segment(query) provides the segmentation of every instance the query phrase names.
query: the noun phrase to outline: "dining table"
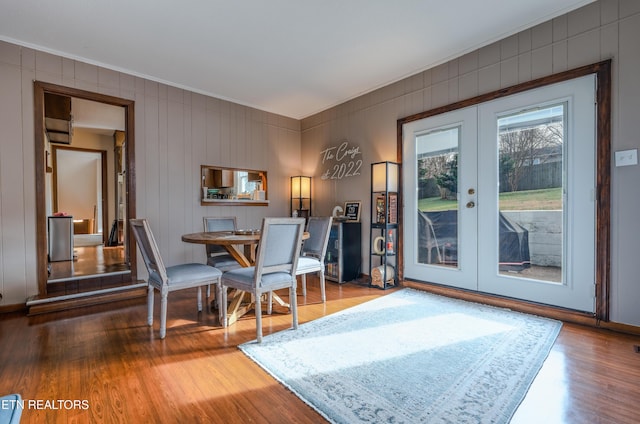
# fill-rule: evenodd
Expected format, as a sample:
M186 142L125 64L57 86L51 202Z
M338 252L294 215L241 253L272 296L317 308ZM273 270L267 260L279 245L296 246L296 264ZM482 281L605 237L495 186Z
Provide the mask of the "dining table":
M255 266L255 246L259 243L261 235L261 230L248 230L221 231L209 232L207 231L184 234L181 238L183 242L206 245L208 244L221 246L243 267ZM227 310L227 325L234 323L241 317L255 307L255 302L249 293L235 289L228 295L229 303ZM283 307L288 309L290 305L275 293L272 293L272 298L274 302ZM309 233L304 231L302 239L304 240L309 238ZM215 300L212 300L212 306L215 310Z

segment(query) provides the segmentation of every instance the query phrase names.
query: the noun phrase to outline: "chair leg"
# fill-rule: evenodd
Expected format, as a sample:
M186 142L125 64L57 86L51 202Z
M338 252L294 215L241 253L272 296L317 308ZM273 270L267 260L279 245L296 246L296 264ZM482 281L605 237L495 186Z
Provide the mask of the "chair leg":
M223 290L222 285L223 284L219 283L215 286L217 290L216 297L218 304L218 309L219 321L222 327L226 327L226 307L222 307L220 304L223 298ZM226 301L226 295L225 297L225 303ZM226 294L226 289L224 291ZM224 315L223 313L224 310Z
M273 292L269 291L267 295L267 314L270 315L272 314L273 298Z
M150 326L154 325L153 324L153 320L154 298L154 290L153 286L149 285L148 287L147 302L147 310L148 314L147 319L147 324Z
M221 318L221 324L223 328L227 328L227 288L220 284L220 289L218 300L218 307Z
M197 304L198 312L202 312L202 303L203 305L202 298L202 287L197 287ZM207 284L207 290L209 286Z
M256 334L257 342L261 344L262 338L262 324L261 301L261 293L255 293L255 305L256 327Z
M302 293L305 298L307 294L306 279L306 274L302 274L301 277L301 281Z
M166 324L168 293L166 292L162 292L161 297L161 302L160 325L160 338L164 340L166 333Z
M211 295L211 285L207 285L206 292L206 298L208 299Z
M293 329L298 329L297 301L296 295L297 296L296 284L294 284L289 288L290 299L289 301L292 314L292 319Z
M325 283L325 279L324 268L323 268L319 271L321 294L321 298L323 303L326 303L326 296Z

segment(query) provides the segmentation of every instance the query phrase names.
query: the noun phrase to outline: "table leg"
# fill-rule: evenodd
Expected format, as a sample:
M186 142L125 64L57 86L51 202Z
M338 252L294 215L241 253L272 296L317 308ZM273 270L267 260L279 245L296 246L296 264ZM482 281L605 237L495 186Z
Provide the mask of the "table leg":
M234 289L231 294L231 301L227 309L227 325L230 325L234 323L241 317L252 309L254 308L254 303L251 297L250 293L245 292L240 290ZM246 297L249 297L248 302Z
M272 292L272 297L274 302L283 307L290 309L290 304L285 302L284 301L281 297L280 297L274 292Z
M250 255L248 256L242 254L235 246L231 245L224 245L224 247L227 251L242 267L246 267L253 266ZM246 252L247 246L245 246L245 254Z

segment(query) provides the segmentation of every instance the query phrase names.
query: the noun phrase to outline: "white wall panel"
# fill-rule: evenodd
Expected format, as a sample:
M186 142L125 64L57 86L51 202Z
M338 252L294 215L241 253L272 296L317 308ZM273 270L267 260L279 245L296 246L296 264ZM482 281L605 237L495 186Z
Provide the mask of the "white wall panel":
M518 73L518 58L519 57L515 56L501 62L500 67L500 85L502 88L512 86L519 82Z
M640 12L640 2L636 0L619 0L619 14L621 19L632 16ZM603 3L607 4L610 8L614 6L609 3L616 3L610 0Z
M21 89L22 93L21 106L22 143L23 163L21 179L24 195L23 199L24 205L24 240L25 246L24 257L26 269L24 278L26 283L24 289L19 282L12 284L17 296L23 296L25 288L27 297L37 294L38 290L36 278L37 260L35 252L36 248L35 236L36 230L35 207L35 163L33 159L35 155L35 145L32 141L34 132L34 101L33 96L25 98L23 93L29 93L32 88L35 75L35 68L26 69L22 67L21 78ZM34 57L33 51L27 49L26 56L30 59Z
M640 281L637 270L638 256L640 249L640 231L638 231L637 218L640 207L640 189L638 183L640 179L640 167L638 165L617 168L613 168L613 199L614 209L613 213L612 246L613 296L615 305L613 318L622 322L639 324L640 320L638 304L640 297ZM614 110L618 119L614 140L613 150L640 149L640 85L637 80L640 73L640 56L637 42L640 38L640 12L619 22L620 33L619 52L617 65L619 90L615 97Z
M3 295L0 305L11 304L16 297L26 297L26 286L15 283L24 281L26 272L25 261L25 225L24 221L25 211L25 194L23 190L23 173L22 166L23 160L22 141L23 137L21 123L21 77L20 70L17 66L0 63L0 100L0 127L2 131L0 149L0 291Z
M586 32L584 32L569 40L568 41L568 47L567 58L568 68L570 69L600 61L600 30L599 29Z
M568 48L567 41L560 41L553 44L553 73L557 73L565 71L569 69L568 64Z
M536 26L531 29L531 46L532 50L534 50L546 46L550 45L553 41L553 21L547 21Z
M524 82L528 81L532 79L532 57L531 52L525 52L525 53L518 55L518 83Z
M515 57L519 52L519 34L514 35L500 41L500 56L503 61L507 59Z
M569 37L573 37L582 33L587 32L599 27L601 23L601 14L600 12L601 4L597 2L594 2L572 12L567 15L567 32Z

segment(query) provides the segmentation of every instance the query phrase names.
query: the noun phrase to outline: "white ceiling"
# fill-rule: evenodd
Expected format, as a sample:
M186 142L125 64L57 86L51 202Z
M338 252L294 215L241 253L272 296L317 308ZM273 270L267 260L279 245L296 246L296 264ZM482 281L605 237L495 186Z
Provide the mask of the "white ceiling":
M594 0L218 0L66 0L62 1L0 0L0 39L66 57L83 61L290 117L300 119L439 64L589 3Z

